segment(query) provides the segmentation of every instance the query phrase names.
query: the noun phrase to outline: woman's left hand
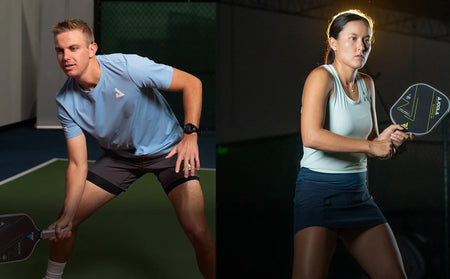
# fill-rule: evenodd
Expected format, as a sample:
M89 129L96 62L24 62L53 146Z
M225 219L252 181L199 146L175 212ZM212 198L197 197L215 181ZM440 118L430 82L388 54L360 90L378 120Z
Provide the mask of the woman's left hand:
M399 148L405 141L412 140L415 136L411 133L407 134L409 133L404 132L404 128L400 125L397 124L393 124L386 128L375 140L383 140L390 139L392 142L392 149L390 155L382 159L389 159L395 156Z
M402 131L396 130L390 137L395 147L396 148L400 147L405 141L411 140L415 137L414 136L412 133L408 134Z
M400 125L396 124L393 124L386 128L378 137L380 139L386 139L390 138L392 141L396 149L400 147L405 141L411 140L415 137L412 133L408 133L410 134L404 132L404 128Z

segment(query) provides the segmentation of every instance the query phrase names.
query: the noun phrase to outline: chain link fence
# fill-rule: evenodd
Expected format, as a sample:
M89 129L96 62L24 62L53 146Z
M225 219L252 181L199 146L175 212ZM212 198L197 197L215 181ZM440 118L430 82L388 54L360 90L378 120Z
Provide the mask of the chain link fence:
M216 69L215 65L216 45L216 4L212 2L164 2L142 1L123 1L103 0L96 2L96 24L95 28L96 38L100 48L98 52L102 54L115 53L131 53L147 57L158 63L166 64L190 73L201 79L203 84L203 106L201 122L201 128L205 130L215 130L215 91ZM183 102L180 94L169 92L162 92L174 111L181 124L184 118Z

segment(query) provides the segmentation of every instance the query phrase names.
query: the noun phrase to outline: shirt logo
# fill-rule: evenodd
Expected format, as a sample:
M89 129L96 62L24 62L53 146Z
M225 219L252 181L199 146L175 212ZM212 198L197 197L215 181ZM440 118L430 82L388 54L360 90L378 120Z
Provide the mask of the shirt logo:
M116 98L120 98L126 95L120 91L116 88L115 87L116 96L115 94Z

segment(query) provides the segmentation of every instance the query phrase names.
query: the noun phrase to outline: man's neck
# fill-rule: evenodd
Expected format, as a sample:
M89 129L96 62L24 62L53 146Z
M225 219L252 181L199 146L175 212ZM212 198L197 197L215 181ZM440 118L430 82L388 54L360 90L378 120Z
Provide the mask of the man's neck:
M78 78L75 78L75 79L82 89L87 92L91 91L95 88L99 81L100 80L101 72L100 66L96 58L94 57L95 58L90 61L90 64L86 72Z

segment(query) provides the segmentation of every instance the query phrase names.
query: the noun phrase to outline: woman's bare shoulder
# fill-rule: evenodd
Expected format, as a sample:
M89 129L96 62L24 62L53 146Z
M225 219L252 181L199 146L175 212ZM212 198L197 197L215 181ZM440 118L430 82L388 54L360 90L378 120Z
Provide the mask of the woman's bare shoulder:
M330 72L322 66L319 66L312 70L308 77L304 86L309 88L312 87L316 89L318 87L324 89L325 92L329 92L333 87L334 78ZM321 87L326 87L324 88Z

